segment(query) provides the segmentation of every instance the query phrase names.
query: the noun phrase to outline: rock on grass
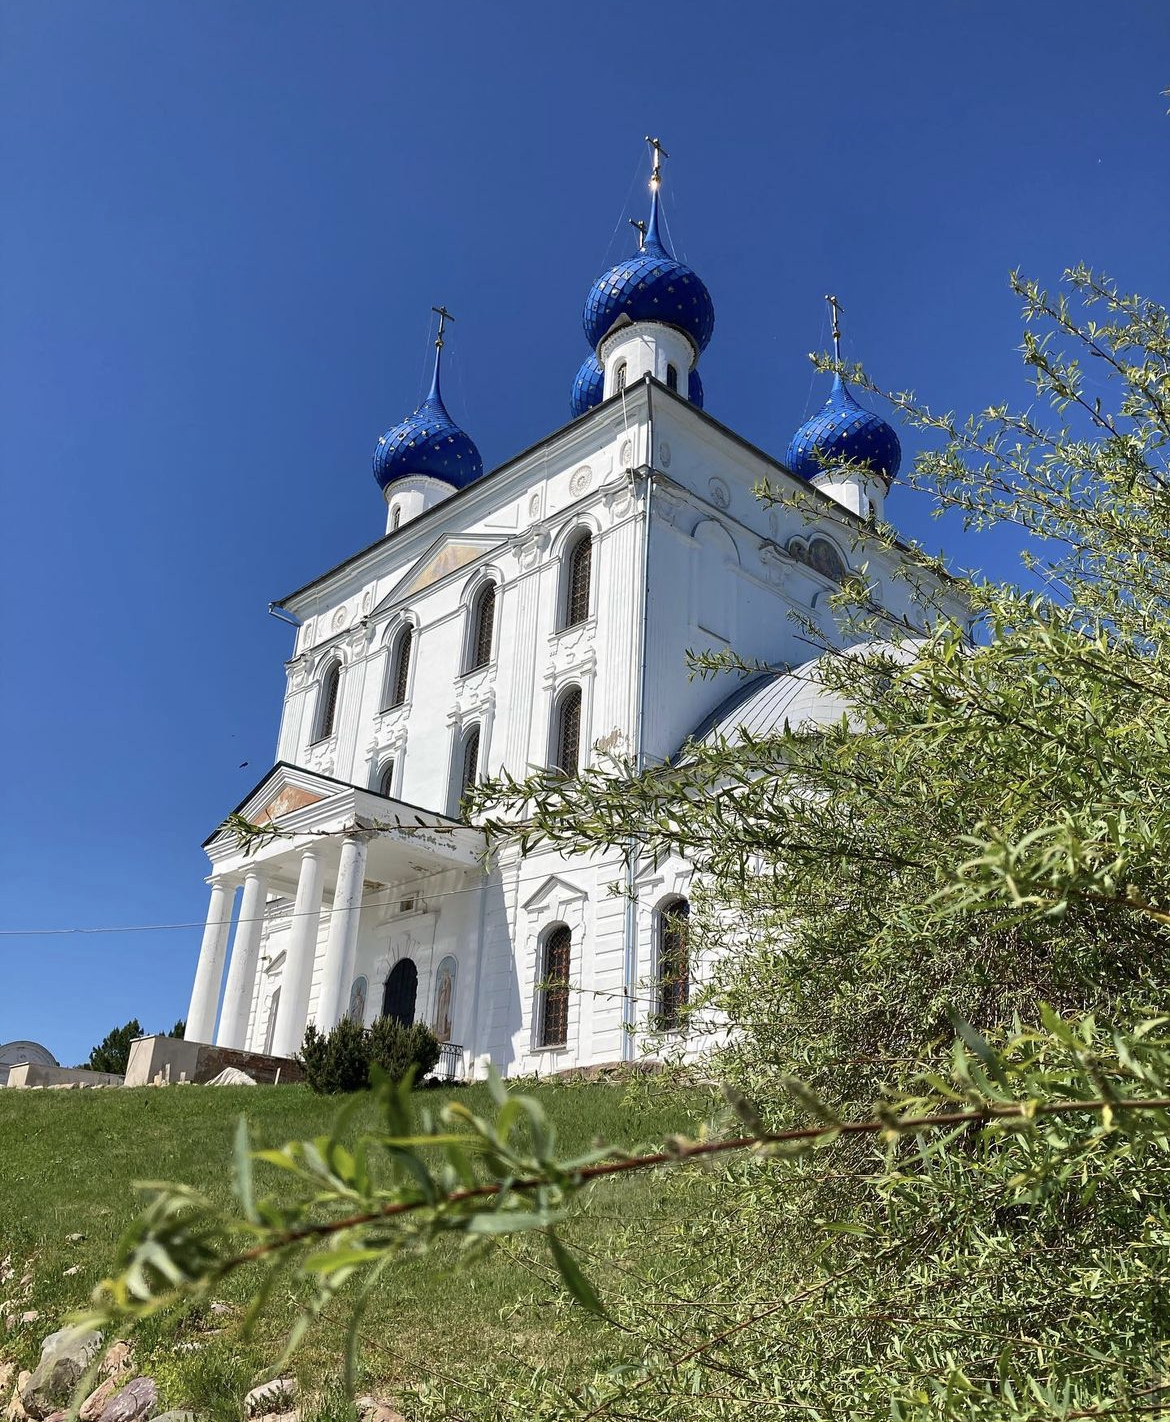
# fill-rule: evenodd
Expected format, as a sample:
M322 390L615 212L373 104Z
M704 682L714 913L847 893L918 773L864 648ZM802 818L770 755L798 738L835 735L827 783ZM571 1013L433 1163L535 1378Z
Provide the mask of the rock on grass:
M103 1339L98 1331L75 1327L67 1327L43 1339L40 1361L19 1394L26 1413L34 1419L46 1419L54 1412L68 1407L74 1390L92 1361Z

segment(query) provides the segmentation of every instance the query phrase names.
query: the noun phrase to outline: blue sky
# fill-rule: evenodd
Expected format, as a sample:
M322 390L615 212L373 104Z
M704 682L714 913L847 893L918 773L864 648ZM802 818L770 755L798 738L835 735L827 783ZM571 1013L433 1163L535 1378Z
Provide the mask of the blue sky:
M1170 12L1163 0L1127 3L790 3L566 6L546 3L343 4L66 0L0 9L0 123L5 136L0 241L0 475L3 479L3 812L0 822L0 1041L31 1036L69 1063L129 1016L162 1030L185 1012L200 929L30 937L36 929L201 923L207 904L201 841L272 763L290 632L265 607L382 533L384 515L369 463L377 435L412 409L424 391L429 307L444 301L456 315L444 393L491 467L565 421L571 378L586 352L579 311L590 280L631 243L624 219L644 208L646 132L660 134L671 154L664 197L674 241L712 289L718 326L702 367L710 412L775 454L826 393L806 359L825 339L822 294L834 290L846 307L846 350L884 382L959 411L1026 394L1015 353L1020 328L1005 276L1016 265L1050 284L1081 258L1165 300ZM905 531L938 546L939 531L909 494L894 492L886 511ZM955 561L1006 568L1010 546L950 543Z

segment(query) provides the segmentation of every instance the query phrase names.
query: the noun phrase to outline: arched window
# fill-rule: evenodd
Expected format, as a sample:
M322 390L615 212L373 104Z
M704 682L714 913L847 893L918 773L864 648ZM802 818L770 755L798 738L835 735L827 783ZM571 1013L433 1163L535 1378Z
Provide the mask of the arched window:
M678 388L678 371L676 366L672 363L668 363L666 384L669 390L677 392Z
M387 689L386 710L402 705L406 701L409 685L410 662L413 638L413 628L408 624L399 633L390 659Z
M540 1021L538 1039L540 1047L563 1046L567 1042L568 1026L569 979L571 961L571 931L564 923L553 927L545 937L541 961L540 984Z
M401 519L401 505L395 505L392 511L390 526L390 531L395 531L399 528Z
M376 785L377 793L388 798L393 798L393 792L395 761L391 759L384 764L379 773Z
M572 545L567 556L563 627L567 628L585 622L589 616L592 555L592 537L586 531Z
M679 1028L689 994L689 972L688 939L690 906L686 898L676 898L663 905L658 914L657 929L657 971L659 1006L659 1028L665 1032Z
M318 696L317 711L314 741L322 741L332 736L335 727L341 669L340 663L332 660L322 677Z
M627 363L623 361L617 365L615 376L615 388L617 392L625 391L627 380Z
M555 729L554 766L567 775L575 775L579 769L582 694L580 686L571 686L562 696L557 709Z
M414 1022L418 987L418 970L413 960L406 958L398 962L387 977L384 987L382 1005L382 1016L391 1018L408 1027Z
M492 659L496 593L495 583L488 583L480 592L474 605L468 670L472 671L488 665Z
M479 725L475 725L467 733L463 742L462 761L460 771L460 791L459 800L461 811L468 792L475 784L477 780L481 733Z

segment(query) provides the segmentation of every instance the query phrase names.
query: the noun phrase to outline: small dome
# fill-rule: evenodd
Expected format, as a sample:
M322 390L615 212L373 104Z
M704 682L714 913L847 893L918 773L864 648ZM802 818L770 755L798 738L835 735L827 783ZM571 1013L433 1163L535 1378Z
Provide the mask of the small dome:
M441 345L437 348L433 381L427 397L414 413L380 437L373 456L373 473L382 490L396 480L413 475L424 475L444 481L460 490L481 476L483 472L482 459L474 442L450 417L443 403L439 387Z
M603 401L604 371L596 355L591 353L582 364L574 380L571 398L571 409L574 417L580 416Z
M791 472L805 479L810 479L843 462L864 463L888 483L896 477L901 459L900 443L894 429L879 416L863 408L855 399L843 381L836 376L831 394L822 409L797 430L788 447L785 462Z
M702 381L697 369L691 369L688 378L688 398L690 402L700 409L704 408L704 393Z
M711 294L693 270L672 256L659 235L658 191L653 192L651 215L640 252L618 263L594 282L584 303L583 322L586 338L595 350L619 318L626 315L631 321L658 321L682 330L701 352L710 343L715 317Z

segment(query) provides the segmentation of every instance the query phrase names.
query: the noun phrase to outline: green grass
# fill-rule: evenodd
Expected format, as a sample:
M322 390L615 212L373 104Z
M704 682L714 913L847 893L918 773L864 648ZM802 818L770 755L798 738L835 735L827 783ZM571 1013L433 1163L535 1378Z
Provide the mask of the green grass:
M140 1089L93 1093L0 1091L0 1259L10 1254L16 1275L0 1288L7 1312L39 1311L37 1321L0 1338L0 1357L31 1367L41 1340L110 1272L116 1244L138 1208L132 1181L178 1180L227 1201L232 1140L240 1114L246 1114L257 1149L324 1133L342 1101L314 1096L305 1087ZM388 1273L362 1324L363 1387L396 1394L428 1381L520 1370L554 1369L569 1383L576 1370L619 1360L622 1337L563 1305L563 1295L539 1238L504 1241L485 1256L467 1264L448 1240L425 1256L401 1258ZM238 1417L239 1397L275 1362L298 1301L288 1286L274 1295L263 1325L251 1340L242 1340L229 1314L201 1311L180 1322L159 1318L144 1325L137 1343L139 1368L158 1380L164 1407L193 1407L220 1417ZM529 1087L555 1123L566 1154L601 1140L629 1148L660 1143L668 1133L694 1131L711 1106L708 1094L641 1082L628 1087L606 1083L544 1083ZM602 1207L575 1212L569 1235L584 1259L614 1264L606 1243L639 1218L653 1214L658 1183L653 1175L607 1181ZM296 1366L304 1388L324 1398L339 1370L344 1307L339 1302L303 1346ZM220 1299L238 1312L250 1282L242 1276L226 1282ZM471 1110L493 1113L485 1086L457 1092ZM276 1194L286 1185L279 1172L260 1167L256 1187ZM361 1107L353 1125L373 1124L372 1107ZM425 1103L436 1108L452 1093L431 1091ZM26 1293L17 1287L26 1272L34 1277Z

